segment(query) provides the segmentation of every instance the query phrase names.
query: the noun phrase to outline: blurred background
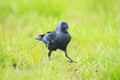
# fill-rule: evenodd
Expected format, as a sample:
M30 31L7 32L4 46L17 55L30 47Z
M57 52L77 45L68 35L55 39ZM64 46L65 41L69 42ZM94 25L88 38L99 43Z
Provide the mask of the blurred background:
M34 80L53 80L57 78L59 80L72 80L93 79L97 80L102 79L119 80L120 78L120 40L120 0L63 0L0 0L0 79L3 80ZM69 25L69 31L72 37L71 41L68 48L69 55L76 61L76 63L70 64L64 56L63 52L59 51L54 52L52 56L52 61L49 62L47 56L48 51L46 49L44 44L35 40L35 37L40 34L46 33L48 31L53 31L59 21L66 21Z

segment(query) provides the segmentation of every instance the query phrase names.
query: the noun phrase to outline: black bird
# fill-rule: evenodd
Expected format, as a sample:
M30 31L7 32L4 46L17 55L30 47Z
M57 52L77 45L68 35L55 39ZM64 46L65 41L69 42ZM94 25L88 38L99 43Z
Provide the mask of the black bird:
M49 51L48 55L49 59L50 59L50 58L52 51L56 51L58 49L62 50L63 52L64 50L65 56L71 61L69 62L73 62L73 60L68 56L67 51L67 46L71 39L71 37L69 33L68 32L68 24L65 22L59 22L56 27L56 29L52 32L47 32L46 34L38 35L38 37L36 39L40 41L42 41L46 44L46 48L47 47Z

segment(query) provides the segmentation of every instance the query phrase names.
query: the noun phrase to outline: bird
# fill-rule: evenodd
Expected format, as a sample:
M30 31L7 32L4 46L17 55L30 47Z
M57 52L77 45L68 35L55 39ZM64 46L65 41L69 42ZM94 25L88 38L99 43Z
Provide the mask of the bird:
M61 21L59 22L58 22L55 30L53 31L48 32L45 34L39 35L36 37L36 41L37 40L44 42L48 50L49 50L48 55L49 61L51 58L51 54L52 52L58 50L56 49L60 49L60 50L64 51L66 57L67 57L72 64L73 60L68 56L67 50L67 46L71 40L71 36L68 31L68 26L67 22Z

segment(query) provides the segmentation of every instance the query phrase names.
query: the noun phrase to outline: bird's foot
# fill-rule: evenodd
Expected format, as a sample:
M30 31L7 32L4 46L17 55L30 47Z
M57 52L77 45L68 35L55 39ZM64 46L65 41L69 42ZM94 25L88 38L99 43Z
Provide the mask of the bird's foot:
M49 60L52 60L50 59L52 58L48 57Z
M78 63L76 61L70 60L68 61L71 63Z
M71 63L73 63L73 60L68 61Z

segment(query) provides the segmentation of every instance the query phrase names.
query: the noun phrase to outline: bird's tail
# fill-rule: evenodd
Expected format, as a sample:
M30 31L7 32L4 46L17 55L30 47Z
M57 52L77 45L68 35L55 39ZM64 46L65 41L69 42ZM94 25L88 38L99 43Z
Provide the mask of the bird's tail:
M45 34L41 35L37 35L39 36L34 39L39 40L41 41L44 35Z

